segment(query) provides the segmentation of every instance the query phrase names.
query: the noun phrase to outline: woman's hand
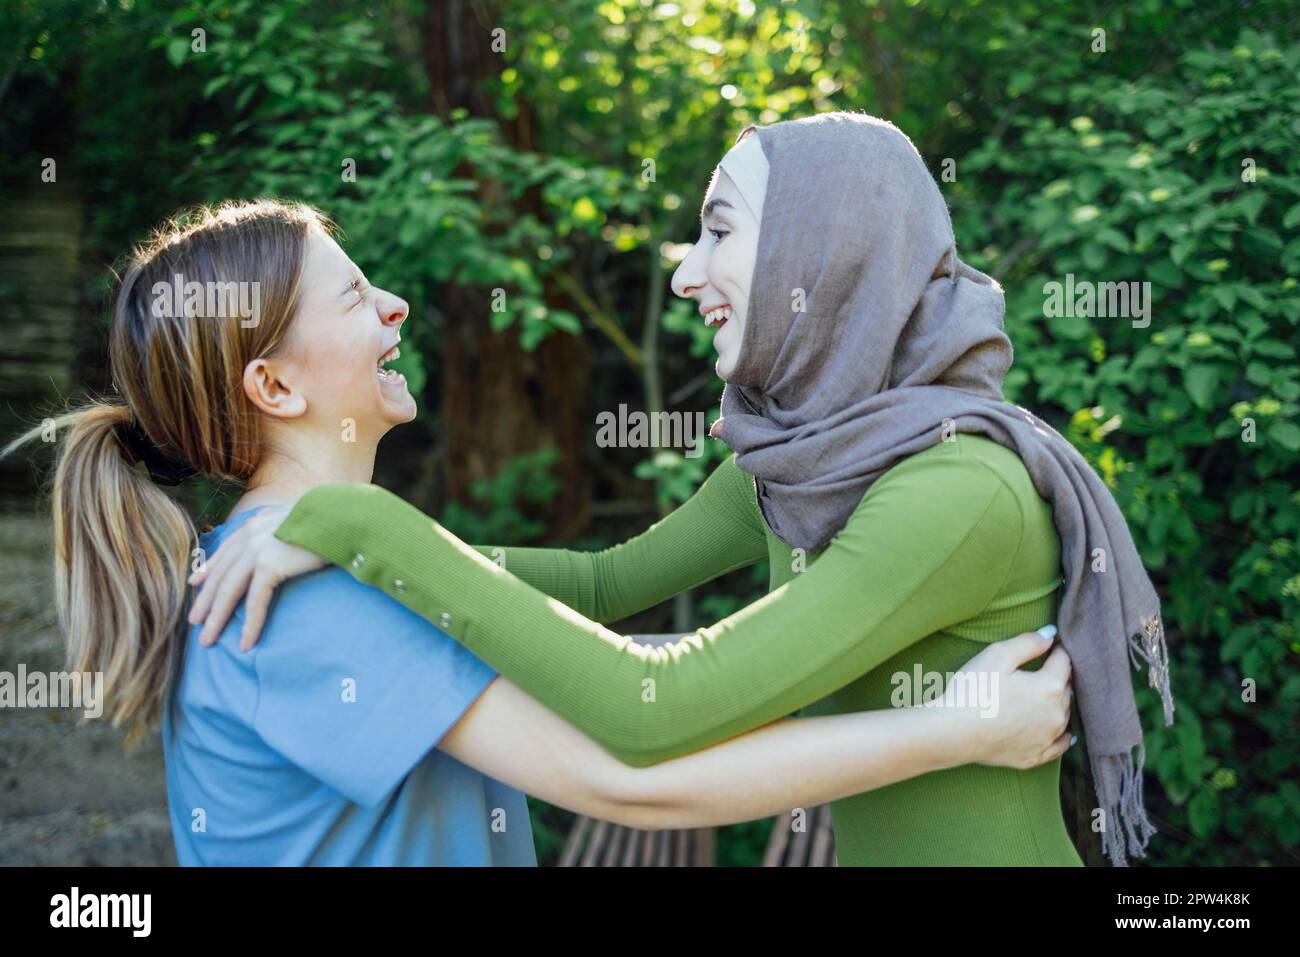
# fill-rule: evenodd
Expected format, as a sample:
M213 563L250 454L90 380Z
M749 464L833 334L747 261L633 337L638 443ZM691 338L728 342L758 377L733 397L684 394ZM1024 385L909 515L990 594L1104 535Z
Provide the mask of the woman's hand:
M230 616L246 593L244 622L240 646L243 651L251 649L259 638L274 590L281 582L324 566L327 562L315 553L275 538L274 533L292 508L292 504L265 507L246 521L221 543L214 556L189 578L190 584L201 587L188 617L190 624L205 623L200 635L201 645L212 645L220 636Z
M1053 625L990 645L965 664L946 685L942 706L968 709L974 763L1023 769L1035 767L1058 757L1074 742L1067 731L1072 702L1071 667L1067 653L1058 645L1039 671L1023 671L1020 666L1042 655L1050 647L1057 631Z

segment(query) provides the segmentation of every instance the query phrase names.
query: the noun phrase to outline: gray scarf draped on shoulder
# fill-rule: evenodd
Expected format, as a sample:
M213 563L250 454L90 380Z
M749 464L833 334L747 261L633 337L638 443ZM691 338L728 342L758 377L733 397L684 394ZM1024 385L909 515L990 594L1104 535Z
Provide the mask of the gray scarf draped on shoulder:
M1141 786L1145 751L1129 669L1148 665L1149 684L1160 692L1166 725L1172 723L1173 705L1159 602L1123 517L1106 485L1071 444L1033 413L1003 401L1001 385L1012 360L1012 345L1003 331L1004 296L997 282L959 260L945 200L912 142L892 124L865 114L832 113L750 129L758 136L769 166L756 261L738 363L723 392L722 415L711 431L737 453L738 466L755 477L757 501L771 530L789 545L812 551L825 545L840 531L871 485L892 466L955 432L984 436L1018 453L1039 494L1051 505L1062 546L1063 590L1058 618L1060 639L1071 658L1074 688L1099 804L1103 850L1118 867L1143 854L1154 829L1145 811ZM1092 570L1098 548L1105 571Z

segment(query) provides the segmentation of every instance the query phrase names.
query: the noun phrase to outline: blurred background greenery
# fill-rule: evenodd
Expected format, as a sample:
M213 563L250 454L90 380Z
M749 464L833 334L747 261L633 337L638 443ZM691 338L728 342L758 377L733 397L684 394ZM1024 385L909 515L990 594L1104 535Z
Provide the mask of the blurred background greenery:
M420 419L386 438L376 477L471 541L600 547L635 533L691 493L726 450L711 442L704 457L595 446L595 414L618 406L715 414L719 391L706 329L666 287L682 243L694 242L699 201L715 163L742 128L839 108L889 117L914 139L949 200L963 257L1002 281L1017 359L1006 392L1065 430L1112 485L1164 598L1178 713L1165 730L1152 691L1139 690L1148 736L1148 802L1161 832L1149 856L1155 865L1294 864L1300 856L1300 635L1299 379L1295 351L1300 310L1300 49L1293 2L1002 0L991 2L520 0L0 0L0 373L0 421L7 437L71 397L108 390L104 332L112 265L159 220L190 203L266 195L310 201L343 226L346 250L374 280L413 303L400 365L421 401ZM1150 281L1152 323L1044 317L1043 286L1070 273L1100 281ZM765 570L741 573L626 623L632 632L693 628L727 614L761 593ZM753 823L720 834L720 863L756 864L767 830ZM9 509L33 509L38 472L22 460L4 463L0 486ZM553 860L570 815L534 802L539 859ZM1088 792L1078 763L1067 765L1063 788L1071 828L1088 828ZM218 522L232 491L196 482L185 492L196 514ZM492 311L492 290L505 289L506 311ZM1096 862L1095 842L1082 834L1081 853Z

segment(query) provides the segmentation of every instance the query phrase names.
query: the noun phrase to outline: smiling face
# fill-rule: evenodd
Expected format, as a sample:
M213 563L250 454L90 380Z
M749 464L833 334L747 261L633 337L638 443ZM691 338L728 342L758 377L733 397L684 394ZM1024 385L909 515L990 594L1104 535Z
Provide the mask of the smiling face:
M261 410L283 419L298 418L336 437L348 419L355 423L357 435L377 439L393 426L414 419L417 407L402 375L382 367L396 358L401 327L410 309L402 298L372 285L332 238L313 228L308 238L296 313L283 341L273 356L252 361L245 370L245 390Z
M671 286L676 295L698 301L702 321L715 330L713 343L718 355L715 371L724 381L735 370L739 357L758 245L759 223L728 174L718 168L702 208L700 238L674 273Z

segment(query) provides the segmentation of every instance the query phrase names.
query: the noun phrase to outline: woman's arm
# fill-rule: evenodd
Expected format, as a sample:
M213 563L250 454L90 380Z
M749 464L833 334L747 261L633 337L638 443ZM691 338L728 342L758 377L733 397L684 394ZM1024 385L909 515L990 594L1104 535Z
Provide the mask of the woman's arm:
M737 467L732 455L717 468L691 498L649 529L621 544L597 552L517 547L474 546L477 551L540 591L560 601L594 621L606 623L625 618L726 573L753 564L766 556L766 540L754 496L753 479Z
M645 648L585 618L497 567L396 496L372 485L321 486L305 494L279 529L276 537L314 551L411 607L478 655L482 660L631 765L644 766L692 752L780 718L838 689L920 639L980 613L997 592L1016 556L1023 524L1018 501L997 473L980 461L962 456L917 455L894 468L874 485L845 527L806 572L752 605L673 644L657 648Z
M734 455L723 462L688 501L646 531L620 545L594 553L556 549L474 546L478 552L525 582L598 622L616 621L726 573L755 563L765 555L766 537L754 497L752 479L735 465ZM289 506L265 506L225 540L215 556L192 574L188 581L200 588L187 619L192 623L204 622L199 641L211 645L242 600L245 614L240 647L250 649L260 634L275 588L283 581L314 570L325 564L317 555L286 545L273 537Z
M1049 645L1035 634L990 646L965 665L963 673L996 673L1000 707L997 716L981 717L977 709L950 706L903 708L824 717L781 720L708 749L646 768L633 768L616 760L596 743L502 677L495 680L438 745L441 750L485 774L572 811L640 829L711 826L750 820L850 796L930 772L972 762L1025 768L1054 759L1069 746L1068 659L1059 647L1039 672L1016 671L1018 665L1041 654Z

